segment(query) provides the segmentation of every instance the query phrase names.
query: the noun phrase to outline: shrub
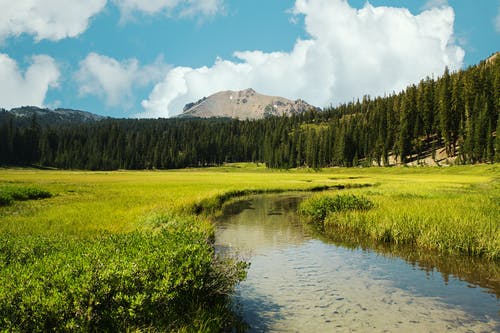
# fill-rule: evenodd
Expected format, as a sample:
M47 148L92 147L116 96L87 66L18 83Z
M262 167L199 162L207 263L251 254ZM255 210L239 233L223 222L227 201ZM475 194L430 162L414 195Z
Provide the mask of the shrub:
M13 200L11 196L8 194L0 191L0 206L7 206L11 204L12 204Z
M13 199L18 201L33 200L40 199L49 198L53 195L50 192L36 188L31 187L28 187L24 188L13 188L10 192Z
M299 207L299 213L312 221L313 223L322 225L327 216L332 213L344 211L357 210L367 210L373 207L373 203L365 197L348 194L339 194L335 195L321 195L310 198L301 203Z
M5 234L0 238L0 327L8 331L28 331L33 332L56 331L124 331L152 327L160 331L180 329L187 326L198 325L204 330L215 331L225 324L231 312L228 306L228 296L237 282L244 277L245 265L234 260L220 258L215 254L213 246L206 240L210 237L205 228L198 228L189 221L176 218L173 222L155 232L134 232L126 234L102 235L94 239L70 239L62 237L20 236ZM214 308L220 316L208 315ZM200 322L199 318L210 318L210 322Z
M32 187L14 187L8 186L10 187L6 187L0 188L0 206L6 206L12 204L13 201L21 201L41 199L53 197L51 193L47 191Z

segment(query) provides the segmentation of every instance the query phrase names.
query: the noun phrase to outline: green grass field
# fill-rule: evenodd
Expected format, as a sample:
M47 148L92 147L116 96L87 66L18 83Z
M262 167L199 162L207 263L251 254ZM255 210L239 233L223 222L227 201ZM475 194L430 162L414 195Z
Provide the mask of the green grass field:
M52 171L4 169L0 171L0 188L9 186L28 187L33 186L52 193L52 197L44 200L18 201L9 206L0 208L0 232L13 232L19 234L63 234L81 237L103 231L119 233L148 228L148 219L158 213L180 213L188 211L189 207L204 200L232 191L245 190L305 190L325 185L330 186L341 184L372 184L372 187L344 190L349 193L362 194L373 200L377 207L370 212L381 222L398 223L396 217L415 216L423 220L450 221L478 227L487 224L488 230L498 226L500 203L500 170L498 165L462 166L443 168L379 168L327 169L317 172L306 170L276 171L249 164L233 164L226 167L172 171L128 171L106 172Z
M182 213L188 211L191 206L204 200L230 191L245 190L303 190L322 185L334 185L340 183L353 183L359 181L347 180L331 180L329 174L267 171L264 167L255 168L235 165L231 167L197 170L163 171L74 172L68 171L1 170L0 175L0 187L9 185L24 186L36 186L53 194L52 199L35 201L17 202L0 210L0 231L7 231L19 234L63 234L81 237L103 231L118 233L147 228L150 217L160 213Z
M433 168L370 169L361 173L377 185L371 188L353 189L345 192L368 200L375 206L369 210L349 209L342 211L331 211L321 218L320 225L324 233L331 235L335 233L352 233L383 242L415 246L425 250L431 250L453 254L480 256L489 259L500 260L500 182L498 165L491 166L466 166L441 169ZM319 194L303 204L304 215L315 216L312 209L332 194Z
M100 172L0 169L0 193L12 191L50 193L50 197L37 200L12 200L0 208L0 253L2 261L0 285L0 327L43 332L60 318L69 318L60 329L111 329L168 330L215 330L231 318L224 297L243 274L242 266L234 260L221 258L215 259L210 246L213 230L209 215L193 216L202 209L213 214L225 200L235 195L254 192L300 190L347 185L342 193L365 198L372 203L367 210L336 211L326 215L322 221L326 233L353 232L384 242L406 244L439 251L481 256L495 260L500 259L500 170L498 165L458 166L443 168L338 168L315 171L302 169L286 171L269 170L254 164L233 164L217 168L168 171L130 171ZM197 298L211 310L202 310L186 300ZM202 296L215 294L222 296L213 304ZM340 192L332 190L317 194L312 200ZM78 278L83 289L70 289ZM167 252L168 264L157 266ZM61 272L56 278L52 274L51 265ZM171 322L180 313L186 314L180 321ZM80 263L78 272L68 262ZM110 308L100 308L103 302L111 303ZM87 299L94 292L98 300ZM119 254L121 246L129 249ZM160 249L155 251L144 244ZM142 252L148 260L141 260ZM35 320L28 323L27 316Z

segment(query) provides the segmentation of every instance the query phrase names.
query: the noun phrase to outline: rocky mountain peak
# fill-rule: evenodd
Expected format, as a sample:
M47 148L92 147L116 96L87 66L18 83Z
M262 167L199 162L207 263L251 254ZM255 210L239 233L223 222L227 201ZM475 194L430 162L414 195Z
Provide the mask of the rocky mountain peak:
M222 91L207 97L202 98L196 102L190 103L185 106L180 117L198 117L203 118L218 117L222 117L244 119L260 119L271 116L276 116L289 115L301 113L311 109L317 108L300 99L293 101L282 97L259 94L253 88L248 88L240 91Z

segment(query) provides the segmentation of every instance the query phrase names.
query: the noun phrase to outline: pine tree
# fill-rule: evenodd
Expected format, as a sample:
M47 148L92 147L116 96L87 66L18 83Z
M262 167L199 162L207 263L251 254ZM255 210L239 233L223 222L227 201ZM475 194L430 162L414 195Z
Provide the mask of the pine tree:
M440 129L441 135L444 140L446 147L446 151L448 155L452 155L452 127L451 104L451 80L448 67L446 67L444 74L441 80L441 85L439 93L439 107Z

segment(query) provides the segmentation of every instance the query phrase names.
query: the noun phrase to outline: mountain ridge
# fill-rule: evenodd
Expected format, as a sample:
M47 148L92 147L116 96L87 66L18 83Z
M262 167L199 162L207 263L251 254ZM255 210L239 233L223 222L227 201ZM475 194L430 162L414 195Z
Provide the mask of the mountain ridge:
M109 119L109 117L98 115L90 112L78 110L62 108L51 109L47 108L42 108L34 106L23 106L10 109L11 110L0 109L0 119L3 118L10 117L18 123L26 124L31 123L32 119L35 117L38 124L43 125L65 124L76 123L89 123Z
M245 119L261 119L273 116L279 116L297 114L313 109L318 110L320 109L309 104L301 99L293 101L284 97L264 95L257 93L253 88L250 88L238 91L234 91L230 90L217 92L207 97L202 98L196 102L186 104L182 112L178 117L186 118L190 117L207 118L217 117L222 118Z

